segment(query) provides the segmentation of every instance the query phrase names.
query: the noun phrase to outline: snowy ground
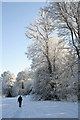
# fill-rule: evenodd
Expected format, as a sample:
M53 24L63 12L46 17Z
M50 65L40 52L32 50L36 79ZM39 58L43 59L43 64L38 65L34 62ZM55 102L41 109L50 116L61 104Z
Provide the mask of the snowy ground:
M22 108L20 108L18 107L17 98L3 98L2 103L2 118L78 118L78 103L74 102L73 103L71 102L62 102L46 101L31 101L29 96L25 97L23 97L23 101Z

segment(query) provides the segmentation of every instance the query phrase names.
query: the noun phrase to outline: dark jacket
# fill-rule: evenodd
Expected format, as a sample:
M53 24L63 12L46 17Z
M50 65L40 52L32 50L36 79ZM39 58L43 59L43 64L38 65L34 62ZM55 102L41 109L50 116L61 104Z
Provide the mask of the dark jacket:
M22 97L21 96L18 98L18 102L22 102Z

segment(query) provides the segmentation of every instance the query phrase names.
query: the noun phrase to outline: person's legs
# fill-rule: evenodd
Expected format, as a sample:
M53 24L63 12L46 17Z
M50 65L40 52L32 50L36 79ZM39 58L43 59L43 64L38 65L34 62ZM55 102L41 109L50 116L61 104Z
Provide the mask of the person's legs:
M19 107L21 107L21 102L19 102Z
M21 100L20 107L22 105L22 101Z

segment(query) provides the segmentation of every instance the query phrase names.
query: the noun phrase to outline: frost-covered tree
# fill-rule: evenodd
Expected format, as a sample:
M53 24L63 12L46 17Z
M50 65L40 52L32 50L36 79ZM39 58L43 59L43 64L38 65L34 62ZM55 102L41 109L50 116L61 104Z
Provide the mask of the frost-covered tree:
M70 41L70 42L74 47L77 53L78 57L80 56L79 50L80 46L79 47L80 43L80 39L79 41L80 37L80 2L51 2L44 10L48 12L48 16L50 17L54 24L54 26L56 29L58 33L59 37L61 37L69 41Z
M77 62L76 60L77 56L74 53L73 49L65 49L68 48L68 44L66 44L66 40L65 42L62 37L53 37L54 31L56 32L55 26L56 22L55 22L56 20L53 22L52 18L47 15L49 15L48 11L41 9L40 13L40 17L36 18L35 24L30 24L29 28L28 26L27 28L26 35L29 39L33 40L33 42L28 49L28 53L27 54L28 58L32 60L32 70L34 71L33 78L34 82L32 92L36 94L37 95L39 95L40 99L46 99L44 100L52 99L63 100L61 99L67 100L70 94L69 90L74 92L72 93L76 95L77 88L77 84L75 86L75 83L77 83L77 77L76 78L77 71L75 73L75 70L77 70Z
M47 100L48 100L52 98L51 91L52 89L50 83L50 74L48 69L46 69L48 68L44 66L42 67L37 69L35 73L34 80L33 89L33 93L35 93L35 99L42 100L40 99Z
M16 78L16 85L18 88L18 94L20 94L24 95L29 94L30 90L30 88L32 81L30 78L29 73L30 75L30 71L29 70L25 70L20 72L19 72Z
M77 65L76 60L74 54L72 55L68 52L62 61L62 63L60 59L59 60L57 64L56 62L56 67L55 65L56 71L52 74L52 78L50 75L48 70L46 66L45 66L38 68L34 74L33 80L34 79L33 89L33 93L35 93L35 97L39 100L43 99L44 100L56 100L54 99L59 100L70 100L70 99L74 101L78 100L77 99L77 81L78 83L77 78L78 78L77 73L78 72L77 69ZM76 98L74 97L75 95L76 97ZM72 56L74 57L71 57Z
M51 34L53 29L52 28L52 23L51 23L49 18L48 20L47 13L43 11L42 11L39 12L40 16L39 18L36 18L36 20L34 24L30 24L29 28L28 26L27 28L26 35L29 39L34 40L32 46L31 45L29 49L28 47L28 52L27 54L28 58L32 59L32 68L33 66L36 71L36 68L44 64L45 63L47 63L47 66L51 75L52 71L52 69L51 62L49 56L49 47L48 43L49 45L49 41L51 38Z
M57 89L56 87L57 91L56 89L57 94L59 97L60 98L66 100L68 99L69 100L71 99L73 101L77 101L77 97L78 93L77 95L78 91L78 68L77 70L78 66L76 59L76 56L70 52L66 55L66 56L64 60L65 62L66 60L65 65L63 61L63 67L60 69L63 71L58 74L58 80L57 78L58 83L57 81L58 85L57 83ZM69 99L68 98L70 95L71 97Z
M16 79L15 80L15 75L9 71L6 72L5 71L2 75L1 73L2 86L2 95L9 96L7 97L12 97L13 95L13 90L14 92L13 88L14 84Z
M62 38L68 42L68 44L71 48L72 50L72 48L76 50L75 51L78 57L78 86L79 84L78 88L80 89L80 84L79 86L80 80L80 1L78 2L52 2L48 5L50 6L45 7L45 9L44 10L48 12L48 16L50 17L54 24L54 26L58 34L58 36ZM79 92L79 97L78 97L80 100L80 94Z
M27 78L28 74L28 71L22 71L18 73L16 79L18 84L20 84L21 89L24 89L24 82Z

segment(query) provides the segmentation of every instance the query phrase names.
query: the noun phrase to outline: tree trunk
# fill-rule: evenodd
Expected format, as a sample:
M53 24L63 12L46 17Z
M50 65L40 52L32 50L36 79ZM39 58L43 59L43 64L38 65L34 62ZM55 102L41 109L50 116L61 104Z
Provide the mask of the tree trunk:
M53 63L53 72L57 71L56 70L55 61L56 61L55 57L56 53L55 54L56 48L54 51Z
M78 7L78 37L79 37L78 41L79 39L78 44L79 51L78 62L78 101L80 101L80 2L79 0Z
M79 0L78 7L78 12L77 10L78 14L78 30L79 42L80 44L80 2Z
M9 90L7 97L12 97L11 92Z
M24 89L24 83L22 81L22 89Z
M79 55L78 62L78 117L80 120L80 57Z
M51 63L48 57L47 56L48 67L49 73L52 74L52 68Z
M79 93L78 97L79 102L80 100L80 58L78 58L78 95Z

